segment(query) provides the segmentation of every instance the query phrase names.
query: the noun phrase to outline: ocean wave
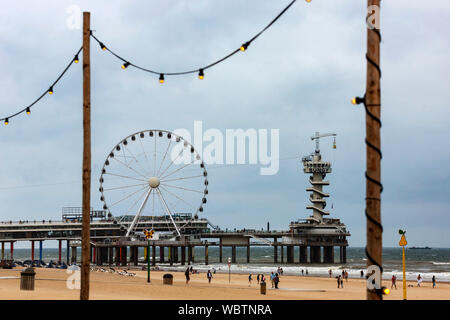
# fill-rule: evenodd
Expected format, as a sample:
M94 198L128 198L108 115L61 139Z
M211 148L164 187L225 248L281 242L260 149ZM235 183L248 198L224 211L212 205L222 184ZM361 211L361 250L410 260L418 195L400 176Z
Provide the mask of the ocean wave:
M450 262L432 262L433 265L450 265Z

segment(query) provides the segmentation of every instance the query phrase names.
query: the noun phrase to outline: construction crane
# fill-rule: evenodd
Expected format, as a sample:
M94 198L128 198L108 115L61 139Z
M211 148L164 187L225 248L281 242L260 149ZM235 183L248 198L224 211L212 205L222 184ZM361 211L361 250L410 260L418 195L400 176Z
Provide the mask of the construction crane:
M316 140L316 149L315 151L317 154L320 153L319 144L319 139L324 137L333 136L334 138L333 145L333 149L336 149L336 138L337 134L335 133L328 133L320 134L319 132L315 132L315 135L311 137L311 140Z

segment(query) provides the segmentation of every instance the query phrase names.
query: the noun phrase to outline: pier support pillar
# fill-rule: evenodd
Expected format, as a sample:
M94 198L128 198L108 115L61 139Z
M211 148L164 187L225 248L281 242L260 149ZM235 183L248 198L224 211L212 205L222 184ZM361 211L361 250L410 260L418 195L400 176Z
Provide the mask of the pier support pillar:
M280 246L281 252L281 263L284 263L284 249L283 245Z
M70 240L67 240L66 245L66 264L69 265L70 265Z
M120 266L121 254L121 248L117 246L116 248L115 246L115 262L116 266Z
M185 246L181 246L181 265L185 265L186 255L186 248Z
M138 266L138 248L137 246L133 246L133 260L134 266Z
M1 242L1 258L3 261L4 257L4 253L5 249L4 242Z
M179 262L178 255L179 248L176 246L174 247L173 248L173 261L174 263L178 263Z
M96 247L95 254L95 262L97 266L101 265L102 263L102 257L101 253L102 247L98 247L97 249Z
M307 247L305 246L299 246L299 262L302 263L307 263Z
M39 243L39 260L42 261L43 251L43 240L40 240Z
M10 259L13 260L14 260L14 242L10 242Z
M247 248L247 263L250 263L250 245L248 245Z
M346 260L346 247L345 246L341 247L343 248L343 257L342 261L343 259L342 263L346 264L347 263Z
M236 263L236 247L234 244L232 247L232 263Z
M325 263L329 263L333 264L334 262L334 247L332 246L325 246L323 247L324 253L324 257L323 262Z
M154 267L156 264L156 247L154 244L152 247L152 263Z
M35 252L34 240L31 240L31 260L34 261L34 250Z
M188 246L188 265L190 265L192 260L192 246Z
M173 248L174 247L170 246L168 248L168 257L170 266L174 265L173 264Z
M71 263L75 263L76 265L77 259L77 250L75 246L73 246L72 248L71 246L72 254L71 259Z
M191 262L194 263L195 261L195 246L192 246L192 251Z
M112 247L108 247L108 265L111 266L114 264L114 248Z
M208 261L209 263L208 258L209 258L208 255L208 245L205 245L205 265L207 265L209 264Z
M275 264L278 263L278 246L276 245L274 245L274 262Z
M219 263L222 263L223 257L222 259L223 255L223 250L222 239L220 239L219 250Z
M59 244L58 245L58 263L61 263L62 259L62 240L58 240Z
M164 263L164 247L162 246L160 246L160 263Z
M310 262L313 263L321 263L321 247L319 246L311 246L310 249L310 257L311 255Z
M98 261L97 254L97 248L96 246L92 246L92 261L95 265Z
M287 263L294 263L294 247L291 245L287 245L289 246L286 246L287 259L286 260Z
M121 259L121 264L122 266L126 266L127 264L127 246L123 246L122 248Z

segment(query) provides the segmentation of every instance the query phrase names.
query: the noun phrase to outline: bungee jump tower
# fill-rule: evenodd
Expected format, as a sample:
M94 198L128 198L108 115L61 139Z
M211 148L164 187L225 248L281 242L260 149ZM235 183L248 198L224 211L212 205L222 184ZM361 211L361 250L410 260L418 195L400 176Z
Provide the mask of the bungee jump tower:
M310 174L309 181L311 186L306 188L306 192L310 192L309 200L311 204L306 206L306 209L312 210L312 215L306 218L291 222L290 229L296 242L304 243L300 248L300 258L301 262L308 262L307 247L309 247L310 254L309 263L334 263L334 246L339 247L339 263L346 263L346 248L348 244L346 237L351 235L346 229L345 224L341 223L340 219L328 218L324 216L330 216L330 212L326 210L326 200L330 195L323 190L324 186L329 186L329 181L324 180L327 174L332 173L331 162L324 161L320 153L319 142L319 138L330 137L334 137L333 148L336 148L336 133L330 133L321 134L317 131L311 140L315 140L316 146L315 151L309 155L302 158L303 168L304 173ZM323 260L322 257L322 246L323 248Z

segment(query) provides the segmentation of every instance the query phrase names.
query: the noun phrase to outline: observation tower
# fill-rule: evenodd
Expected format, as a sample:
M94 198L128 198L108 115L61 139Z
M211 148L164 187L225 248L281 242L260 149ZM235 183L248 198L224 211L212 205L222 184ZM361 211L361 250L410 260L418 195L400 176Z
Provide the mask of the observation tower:
M311 174L309 180L311 187L306 188L306 192L311 192L309 199L312 204L305 207L312 210L312 215L306 219L319 224L323 223L323 216L331 214L325 210L326 206L326 199L330 195L324 192L323 187L329 185L329 181L324 181L327 173L331 173L331 162L323 161L320 153L319 144L319 139L323 137L332 136L334 137L333 148L336 148L335 133L331 133L321 134L317 131L311 139L316 141L316 148L314 153L302 158L304 173L308 173Z

